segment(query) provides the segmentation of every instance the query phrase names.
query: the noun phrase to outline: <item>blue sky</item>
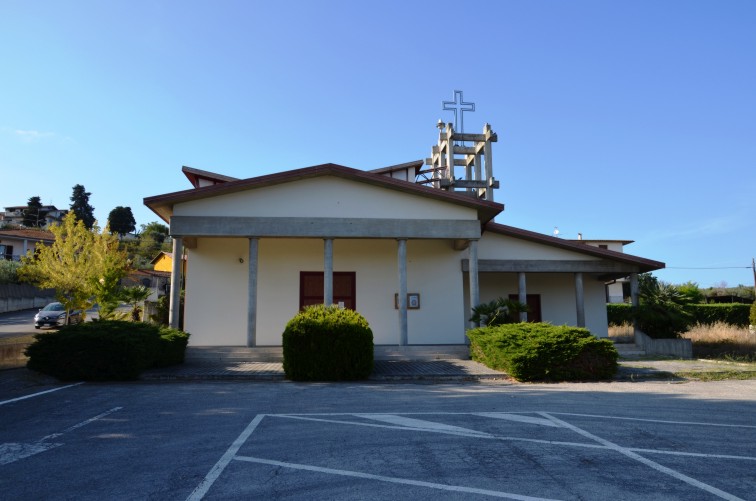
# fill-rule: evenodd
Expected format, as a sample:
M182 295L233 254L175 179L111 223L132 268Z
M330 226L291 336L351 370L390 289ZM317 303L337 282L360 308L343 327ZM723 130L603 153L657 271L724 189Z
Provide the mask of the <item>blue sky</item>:
M535 1L287 1L3 1L0 5L0 205L22 205L34 196L66 209L74 184L84 184L101 223L115 206L131 206L139 225L159 219L141 203L145 197L189 188L180 166L184 165L243 178L330 162L366 170L427 157L437 138L436 121L454 118L440 106L458 88L477 110L464 116L466 132L478 132L489 122L500 137L493 154L495 174L502 184L496 198L507 206L496 221L550 235L557 226L563 238L636 240L625 251L668 263L656 276L676 284L692 280L703 286L752 284L751 260L756 254L756 2L731 0Z

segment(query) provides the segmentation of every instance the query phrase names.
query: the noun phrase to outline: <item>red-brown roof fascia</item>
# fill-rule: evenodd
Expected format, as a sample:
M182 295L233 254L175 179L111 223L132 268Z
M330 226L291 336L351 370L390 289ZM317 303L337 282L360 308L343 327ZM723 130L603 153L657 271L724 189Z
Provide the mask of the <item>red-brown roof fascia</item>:
M49 242L54 242L55 238L54 234L52 232L44 230L24 229L11 230L5 229L7 230L0 230L0 237L27 239Z
M377 186L457 204L476 209L482 225L491 220L504 209L504 205L494 202L475 199L468 196L428 187L378 174L359 170L335 164L329 163L309 167L229 182L144 198L144 204L165 221L169 223L173 205L179 203L233 193L301 180L330 175Z
M375 174L387 174L395 171L404 170L415 167L414 168L418 169L424 165L424 160L415 160L417 161L408 162L380 168L376 169L369 170L368 172Z
M489 222L483 230L533 242L539 243L594 256L638 265L640 269L644 272L652 271L665 268L665 263L648 259L633 255L592 246L581 243L575 240L567 240L535 232L493 222Z
M218 183L234 181L240 180L237 178L207 171L186 166L182 166L182 171L184 174L195 188L199 187L199 180L204 179Z

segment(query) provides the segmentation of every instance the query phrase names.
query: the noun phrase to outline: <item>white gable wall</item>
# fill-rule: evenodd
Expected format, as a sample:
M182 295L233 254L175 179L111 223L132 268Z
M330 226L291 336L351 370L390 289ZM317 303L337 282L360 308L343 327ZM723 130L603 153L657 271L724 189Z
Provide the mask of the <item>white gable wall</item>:
M477 220L476 210L422 196L397 191L331 176L324 176L297 181L181 203L174 206L174 214L182 216L301 217L326 217L465 220Z
M600 260L600 258L577 252L553 247L540 243L532 242L522 239L490 232L486 232L481 237L478 248L478 259L513 259L544 260L548 259L559 260Z

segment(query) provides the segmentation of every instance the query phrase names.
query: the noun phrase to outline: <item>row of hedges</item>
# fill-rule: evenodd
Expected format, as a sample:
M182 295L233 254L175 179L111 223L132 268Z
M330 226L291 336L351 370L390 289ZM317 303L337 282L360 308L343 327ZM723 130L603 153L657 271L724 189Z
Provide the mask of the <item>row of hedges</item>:
M175 329L148 323L111 320L81 323L62 327L59 331L36 334L34 342L25 351L29 358L27 368L50 375L62 380L85 380L94 381L117 380L135 380L146 369L179 364L183 362L189 334Z
M594 337L587 329L567 326L555 326L544 323L517 323L474 329L467 332L470 343L471 357L491 368L503 371L519 381L603 380L612 378L617 370L618 353L611 341Z
M688 313L690 325L701 324L708 325L721 322L740 327L747 327L749 323L754 324L749 318L749 316L752 305L738 303L729 303L727 304L688 304L683 307L684 311ZM625 303L611 303L607 305L607 310L609 325L614 325L631 324L633 321L633 309L632 305ZM641 304L640 309L644 308Z

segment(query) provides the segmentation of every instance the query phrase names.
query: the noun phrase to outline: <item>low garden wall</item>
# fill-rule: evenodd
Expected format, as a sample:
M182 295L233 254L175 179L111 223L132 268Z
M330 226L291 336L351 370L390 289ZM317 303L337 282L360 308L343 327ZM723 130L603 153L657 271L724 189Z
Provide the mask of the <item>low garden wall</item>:
M688 339L654 339L642 332L636 330L635 335L635 344L641 349L645 351L646 355L667 355L682 359L693 359L692 341Z
M47 304L55 300L55 291L52 289L39 289L31 285L25 284L0 284L0 313L4 313L34 308L42 308Z

